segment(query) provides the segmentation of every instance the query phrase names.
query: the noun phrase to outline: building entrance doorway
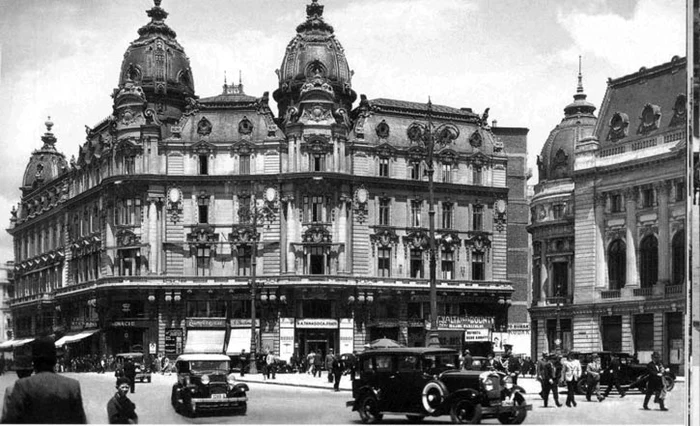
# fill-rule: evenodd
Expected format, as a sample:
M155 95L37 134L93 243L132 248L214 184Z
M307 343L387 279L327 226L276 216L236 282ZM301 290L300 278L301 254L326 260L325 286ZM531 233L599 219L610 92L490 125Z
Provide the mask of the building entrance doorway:
M321 354L324 358L330 349L337 350L337 330L324 330L310 329L308 330L298 330L297 340L299 343L299 349L305 355L312 351L316 352L320 350Z

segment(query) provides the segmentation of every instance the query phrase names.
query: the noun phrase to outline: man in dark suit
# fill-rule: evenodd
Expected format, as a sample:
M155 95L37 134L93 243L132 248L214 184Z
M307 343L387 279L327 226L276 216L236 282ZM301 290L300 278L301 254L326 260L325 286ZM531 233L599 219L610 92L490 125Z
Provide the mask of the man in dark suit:
M613 355L607 370L609 383L603 395L606 399L608 397L614 385L622 399L625 395L625 391L622 387L620 383L620 360L617 355Z
M548 397L551 390L551 392L555 403L557 407L561 407L562 405L559 401L558 390L560 375L560 369L557 367L558 359L557 355L551 355L541 370L542 382L543 386L542 397L544 401L544 406L548 407Z
M124 365L124 376L130 380L130 392L133 393L135 392L135 384L136 368L135 364L131 358L127 358Z
M656 395L655 402L659 402L661 411L668 411L664 404L664 399L659 395L664 387L663 380L663 374L665 369L660 360L660 354L657 352L653 352L652 357L652 361L647 364L648 379L643 407L645 410L649 410L648 403L652 395Z
M34 342L32 348L32 360L35 374L31 376L17 380L9 397L0 422L5 423L57 424L87 424L82 400L80 384L77 380L71 379L55 373L56 355L55 340L51 337L41 337Z

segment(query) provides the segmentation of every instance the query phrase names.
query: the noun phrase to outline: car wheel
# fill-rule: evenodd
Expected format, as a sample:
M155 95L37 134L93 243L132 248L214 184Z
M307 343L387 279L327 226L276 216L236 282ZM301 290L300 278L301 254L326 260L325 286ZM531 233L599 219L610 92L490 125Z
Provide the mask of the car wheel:
M444 384L438 381L430 381L423 387L421 400L424 409L427 413L432 414L436 412L442 405L448 395L448 391L444 385Z
M503 413L498 416L498 420L503 424L521 424L525 420L527 412L525 399L521 393L516 393L513 397L513 402L514 410L509 413Z
M450 415L453 423L468 424L476 424L480 423L482 412L480 404L476 404L468 399L464 398L460 398L453 403L450 409Z
M383 415L378 412L378 401L374 395L365 395L361 400L358 408L358 412L363 423L375 423L379 421L383 418Z
M147 380L148 383L151 383L151 377L148 377Z
M426 416L418 415L406 415L407 420L413 423L418 423L422 422L425 417Z
M576 390L578 394L585 394L587 393L588 385L587 381L585 377L584 377L580 379L579 379L577 383Z
M247 402L242 402L238 407L236 410L236 414L241 415L246 415L247 409Z
M674 388L675 384L675 382L673 378L668 376L664 376L663 378L663 382L666 389L666 391L670 391Z

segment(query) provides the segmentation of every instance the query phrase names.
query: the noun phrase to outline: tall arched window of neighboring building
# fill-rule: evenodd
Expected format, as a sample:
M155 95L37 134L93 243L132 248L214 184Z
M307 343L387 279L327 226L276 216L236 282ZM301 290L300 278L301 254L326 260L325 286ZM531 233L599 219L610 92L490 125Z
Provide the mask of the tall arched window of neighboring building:
M608 250L608 272L609 286L611 290L618 290L625 286L626 278L626 243L620 239L617 239L610 243Z
M658 242L656 237L652 235L648 235L641 241L640 248L640 283L642 288L652 287L658 281Z
M686 253L685 246L685 231L680 229L674 236L672 240L672 269L671 273L672 277L672 284L677 285L683 284L685 277L685 257Z

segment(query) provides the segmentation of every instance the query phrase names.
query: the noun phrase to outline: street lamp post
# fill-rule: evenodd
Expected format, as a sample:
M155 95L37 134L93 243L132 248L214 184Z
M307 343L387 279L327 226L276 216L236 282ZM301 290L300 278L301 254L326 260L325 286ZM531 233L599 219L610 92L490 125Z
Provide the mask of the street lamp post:
M254 194L252 210L245 211L241 217L251 221L253 230L251 249L251 272L249 281L251 296L251 338L250 349L251 359L249 365L249 374L257 374L256 360L257 354L257 338L256 313L257 285L256 280L257 258L257 249L259 234L257 230L258 222L262 220L272 221L274 217L274 213L270 205L276 199L276 193L274 188L267 188L265 195L264 206L258 209L257 199Z
M560 353L561 351L562 337L562 333L560 319L560 313L563 302L561 294L561 284L557 284L557 291L555 301L556 299L556 330L555 349L556 353Z
M432 104L429 98L427 106L427 113L428 121L427 125L415 123L409 127L409 136L412 132L419 137L415 139L420 139L426 148L426 173L428 177L429 207L429 274L430 296L430 332L428 338L427 346L434 347L440 346L437 328L437 294L436 271L436 249L435 226L434 219L435 215L434 204L434 150L436 142L442 146L450 143L459 136L459 130L454 126L450 124L444 124L433 130L432 115ZM437 133L438 139L435 138Z

